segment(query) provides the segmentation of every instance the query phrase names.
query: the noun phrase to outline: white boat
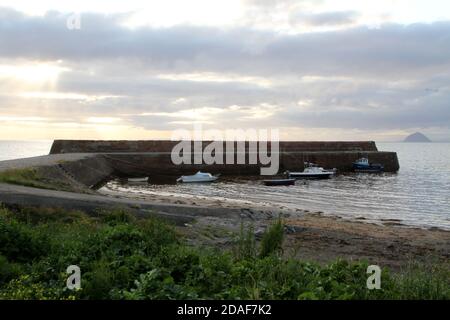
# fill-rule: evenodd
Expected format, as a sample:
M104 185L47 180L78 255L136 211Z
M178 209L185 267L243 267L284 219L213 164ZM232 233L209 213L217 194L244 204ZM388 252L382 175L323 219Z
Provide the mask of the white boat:
M204 173L200 171L195 174L196 175L181 176L181 177L177 179L177 182L189 183L210 182L216 181L219 177L219 175L215 176L210 173Z
M291 172L287 171L286 174L291 178L298 178L319 179L326 179L331 177L335 175L337 170L337 169L328 170L318 166L312 163L305 162L305 167L303 172Z
M129 178L126 180L130 183L147 183L149 179L148 177L136 177L134 178Z

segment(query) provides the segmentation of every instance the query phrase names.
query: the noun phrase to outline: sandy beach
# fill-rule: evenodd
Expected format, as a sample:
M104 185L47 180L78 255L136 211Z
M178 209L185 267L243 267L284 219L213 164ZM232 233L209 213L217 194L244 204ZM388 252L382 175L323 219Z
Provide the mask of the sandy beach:
M205 216L196 218L195 222L181 227L180 231L195 245L210 245L228 247L232 245L233 237L240 231L241 223L247 226L253 226L257 240L262 235L267 226L280 216L285 224L285 254L307 260L325 263L341 258L351 260L366 260L370 263L397 269L411 262L450 261L450 232L436 228L416 228L403 225L395 219L386 219L377 223L370 222L361 217L351 220L331 215L325 215L321 212L311 212L307 210L297 210L293 211L282 207L273 207L262 203L258 206L243 201L221 200L210 200L204 197L192 197L134 194L125 194L109 190L105 193L108 197L123 198L128 198L151 201L157 203L196 206L208 208L238 209L242 212L239 218L233 215L223 217Z

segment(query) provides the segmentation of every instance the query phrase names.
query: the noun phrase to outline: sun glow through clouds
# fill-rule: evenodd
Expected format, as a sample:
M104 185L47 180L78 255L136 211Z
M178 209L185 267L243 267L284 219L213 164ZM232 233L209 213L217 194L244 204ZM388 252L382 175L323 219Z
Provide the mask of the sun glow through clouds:
M216 127L226 127L232 123L258 127L276 125L298 133L297 138L303 139L307 128L321 132L334 139L345 138L354 134L354 128L383 137L382 132L401 135L410 128L426 129L441 128L441 136L448 136L449 56L450 2L442 0L339 0L231 0L225 1L197 0L187 1L175 0L157 1L82 0L74 1L47 0L37 1L0 0L0 112L3 129L1 138L7 138L28 130L30 138L58 135L89 138L95 130L95 136L130 136L133 131L139 139L144 132L165 132L179 126L201 123ZM81 30L68 30L66 19L78 12L81 20ZM42 134L33 134L32 127ZM295 125L304 129L294 131ZM316 138L325 139L321 133Z
M34 63L36 64L18 65L0 65L0 78L9 79L14 79L26 83L36 84L53 83L57 80L58 77L61 72L69 71L71 70L67 68L45 63Z

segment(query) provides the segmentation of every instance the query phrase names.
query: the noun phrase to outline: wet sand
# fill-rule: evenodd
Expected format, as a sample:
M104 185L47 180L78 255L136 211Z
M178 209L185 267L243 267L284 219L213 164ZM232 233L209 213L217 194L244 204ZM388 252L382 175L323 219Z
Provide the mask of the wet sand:
M18 206L58 207L73 210L80 210L94 213L101 209L124 207L139 216L153 215L173 221L180 233L184 235L188 242L196 246L212 246L222 248L230 248L242 225L252 226L257 240L261 239L267 227L281 216L285 227L284 255L322 263L342 258L349 260L366 260L370 263L397 269L411 261L432 262L437 260L450 263L450 231L442 230L436 228L428 229L413 228L401 225L400 221L394 220L381 221L375 224L361 218L350 221L336 216L325 216L321 213L298 209L294 211L280 207L271 207L266 204L247 206L245 201L225 201L196 198L187 199L175 196L126 196L109 192L107 196L99 194L95 195L33 188L0 183L0 201L5 205Z
M297 256L304 259L325 262L339 258L344 258L350 260L358 260L365 259L370 263L397 269L409 262L414 261L423 263L435 261L450 262L450 232L434 228L430 229L425 229L406 227L400 224L390 225L377 225L360 221L354 221L344 220L337 217L327 217L317 214L309 214L299 219L285 219L286 224L299 228L298 231L287 236L288 247L297 248Z
M120 193L110 191L107 196L132 198L160 203L196 206L207 208L240 209L242 213L239 218L234 215L218 217L210 216L197 217L194 223L185 226L179 229L193 245L210 245L222 247L230 247L233 242L233 237L239 232L241 223L254 226L256 238L260 238L267 226L280 216L284 221L286 234L284 246L285 255L292 256L306 260L324 263L341 258L349 260L366 260L370 263L397 269L412 261L425 262L436 261L450 262L450 231L442 230L437 228L423 229L404 226L400 221L392 219L381 220L377 224L366 221L361 217L357 217L353 220L349 220L336 216L325 216L320 212L310 212L306 210L288 210L282 207L272 207L266 204L254 205L243 201L223 200L211 200L200 197L189 198L172 196L136 194L126 196Z

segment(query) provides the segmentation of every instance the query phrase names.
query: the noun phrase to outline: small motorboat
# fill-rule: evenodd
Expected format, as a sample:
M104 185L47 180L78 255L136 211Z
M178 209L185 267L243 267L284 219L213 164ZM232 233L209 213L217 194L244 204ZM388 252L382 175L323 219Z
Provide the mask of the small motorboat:
M264 185L269 186L284 186L295 185L295 183L296 179L292 179L291 178L287 179L279 179L263 180Z
M328 170L318 166L317 165L313 163L306 162L304 163L305 167L303 171L304 172L291 172L287 171L286 173L289 178L293 178L302 179L300 178L309 179L327 179L335 175L337 170L336 169Z
M178 181L176 182L191 183L196 183L211 182L215 181L219 178L219 174L215 176L210 173L204 173L200 171L193 175L182 176L176 180Z
M363 157L352 163L352 166L355 172L375 173L382 172L384 171L384 167L382 164L374 163L370 163L368 158L367 157Z
M135 177L133 178L129 178L126 180L130 183L148 183L149 179L148 177Z

